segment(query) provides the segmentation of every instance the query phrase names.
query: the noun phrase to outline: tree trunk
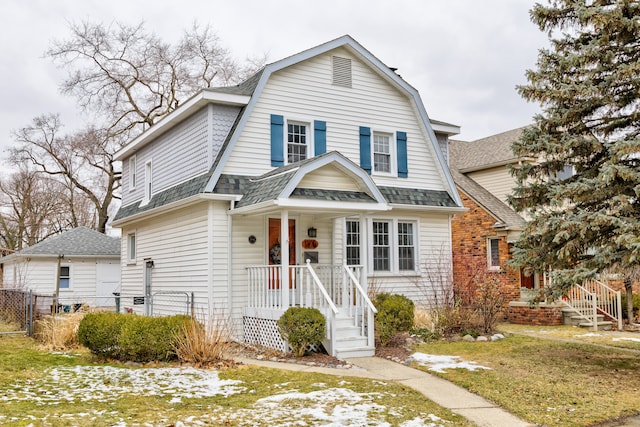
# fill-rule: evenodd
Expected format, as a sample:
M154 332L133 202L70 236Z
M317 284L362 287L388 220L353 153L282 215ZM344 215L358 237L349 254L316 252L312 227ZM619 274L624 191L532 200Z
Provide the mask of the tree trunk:
M633 305L633 280L630 278L625 278L624 283L626 294L627 318L629 325L632 325L634 320Z

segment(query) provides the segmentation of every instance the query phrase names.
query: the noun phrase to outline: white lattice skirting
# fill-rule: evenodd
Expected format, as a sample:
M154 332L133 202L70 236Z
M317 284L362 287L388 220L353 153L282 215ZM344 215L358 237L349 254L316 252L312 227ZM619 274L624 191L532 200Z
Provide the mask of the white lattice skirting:
M287 343L281 338L277 325L277 320L251 317L243 316L243 322L245 341L252 344L257 344L266 347L285 352L290 351Z

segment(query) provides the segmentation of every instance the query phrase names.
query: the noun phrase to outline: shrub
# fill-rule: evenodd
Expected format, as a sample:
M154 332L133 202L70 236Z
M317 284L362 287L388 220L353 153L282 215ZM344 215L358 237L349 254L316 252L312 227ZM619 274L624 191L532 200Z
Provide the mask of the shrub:
M185 324L189 321L190 317L183 315L178 315L163 317L157 317L139 316L136 315L132 316L128 316L130 320L123 324L120 334L119 343L122 353L122 357L127 360L138 362L161 361L169 361L177 358L175 350L177 338L182 332Z
M122 327L131 317L126 315L112 312L87 313L78 326L78 338L79 342L90 350L94 354L100 357L109 358L118 358L122 355L119 340Z
M326 333L326 322L325 318L319 310L315 308L291 307L281 316L277 323L278 328L282 338L288 342L292 349L294 354L299 357L304 356L309 345L318 345L322 343Z
M185 322L182 326L180 333L176 336L175 345L175 351L178 358L181 362L186 362L192 364L197 367L203 367L223 360L223 355L229 344L230 340L229 324L228 320L218 317L213 317L204 325L193 318Z
M414 314L414 303L408 298L402 295L382 293L375 296L374 304L378 312L375 316L375 326L376 334L382 346L387 345L396 334L410 331L413 326Z

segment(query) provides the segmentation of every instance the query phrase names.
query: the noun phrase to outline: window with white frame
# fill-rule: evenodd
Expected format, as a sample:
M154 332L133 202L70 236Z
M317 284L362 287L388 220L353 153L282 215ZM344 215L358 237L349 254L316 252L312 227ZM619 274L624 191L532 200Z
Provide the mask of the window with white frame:
M410 271L415 270L415 252L413 223L407 222L398 222L397 228L398 244L398 267L400 271Z
M415 272L418 257L416 244L417 240L416 234L417 226L415 221L392 219L376 219L371 222L371 235L369 251L370 251L371 269L375 272L402 273ZM346 242L345 247L348 264L356 264L355 259L360 262L360 233L361 229L360 222L356 220L346 220Z
M153 162L149 161L145 163L145 182L143 204L145 204L149 202L152 196L152 189L153 191L152 182L152 163Z
M563 169L555 173L554 176L555 180L559 181L563 181L573 176L575 173L574 167L571 165L564 165Z
M136 185L137 171L136 173L136 157L134 154L133 156L129 158L129 191L131 191L135 189Z
M381 173L391 173L392 157L392 144L391 146L392 135L384 133L374 132L373 135L373 171Z
M373 221L372 225L373 265L373 271L391 271L390 246L390 232L389 228L390 223L386 221Z
M488 238L487 241L487 261L489 269L500 269L500 261L499 246L500 238Z
M136 260L136 234L134 233L129 233L127 236L127 260L130 262L135 262Z
M61 265L59 268L59 289L69 289L70 287L70 281L71 277L70 272L70 266L66 265L68 266Z
M347 265L361 265L360 250L360 225L359 221L347 220L346 223L346 257Z
M310 153L309 124L298 122L287 122L287 144L286 148L287 154L287 163L294 163L308 158Z

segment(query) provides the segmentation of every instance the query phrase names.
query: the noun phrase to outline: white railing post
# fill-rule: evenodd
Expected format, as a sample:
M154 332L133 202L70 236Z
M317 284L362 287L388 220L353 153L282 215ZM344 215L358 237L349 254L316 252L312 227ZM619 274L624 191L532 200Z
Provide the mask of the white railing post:
M620 291L617 291L616 294L617 315L618 325L618 330L622 332L622 310L621 299L621 295Z

